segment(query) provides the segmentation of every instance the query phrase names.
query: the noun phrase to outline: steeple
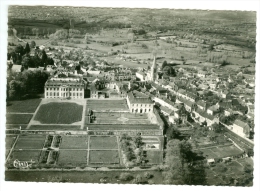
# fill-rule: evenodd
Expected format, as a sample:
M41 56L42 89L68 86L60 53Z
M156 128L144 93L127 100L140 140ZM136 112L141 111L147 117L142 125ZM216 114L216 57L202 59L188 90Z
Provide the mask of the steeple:
M156 55L154 55L153 63L151 69L151 81L154 81L156 78L156 69L157 71L156 62Z

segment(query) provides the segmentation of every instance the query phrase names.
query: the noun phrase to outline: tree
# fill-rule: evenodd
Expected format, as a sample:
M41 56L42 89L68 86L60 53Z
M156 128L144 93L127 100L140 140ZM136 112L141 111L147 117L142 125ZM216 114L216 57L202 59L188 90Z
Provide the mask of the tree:
M36 45L35 41L31 41L30 46L30 48L35 48L36 46Z
M168 141L172 139L178 139L180 136L180 131L176 127L172 125L173 126L171 126L167 129L167 133L166 133Z
M17 53L17 54L22 56L24 52L24 50L23 46L19 44L19 45L15 47L15 53Z
M214 50L214 44L210 44L208 48L209 52L210 51Z
M167 183L179 184L198 185L205 185L206 183L206 176L204 167L202 162L198 161L197 161L199 157L194 153L192 151L192 147L190 143L186 141L181 141L174 139L169 141L167 145L166 158L166 163L169 169L168 171L164 173L165 179ZM193 162L196 160L196 163ZM199 172L199 177L198 175Z
M24 50L27 55L30 51L30 47L28 43L29 42L27 42Z
M143 143L141 135L136 135L138 136L134 137L134 142L137 148L139 148L145 143Z
M164 61L162 65L162 70L166 65L167 67L167 61Z
M46 52L43 50L42 51L41 64L41 66L44 66L46 62L48 57L47 56Z
M31 61L30 58L31 57L25 56L24 56L22 60L21 65L22 65L24 69L28 69L29 66Z

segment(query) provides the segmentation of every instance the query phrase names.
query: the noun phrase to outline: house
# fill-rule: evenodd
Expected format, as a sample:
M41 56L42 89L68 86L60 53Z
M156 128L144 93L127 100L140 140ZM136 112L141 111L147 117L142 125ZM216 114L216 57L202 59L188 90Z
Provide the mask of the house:
M209 115L213 115L216 114L219 110L219 105L212 105L214 106L210 106L207 110L207 112Z
M232 131L238 135L242 137L248 138L250 133L250 128L248 124L242 121L237 119L237 120L234 121Z
M199 102L198 100L196 104L198 108L204 111L206 111L206 110L208 106L208 105L205 101L201 100L199 100Z
M207 71L199 70L197 74L198 77L205 78L208 74L208 72Z
M186 110L186 111L191 112L195 109L196 104L193 102L191 102L191 101L184 98L179 97L179 98L176 99L176 102L179 103L183 103Z
M130 112L135 113L149 113L153 112L153 106L154 104L150 98L145 94L141 93L137 91L132 91L134 92L128 92L127 95L127 103L130 110Z
M137 78L141 81L146 81L146 74L144 72L140 71L139 71L137 72L136 73L136 78Z
M173 112L173 110L167 107L163 106L161 106L160 109L162 113L166 116L170 116Z
M14 64L11 69L12 72L17 73L21 72L22 65L16 65Z
M211 115L206 112L205 111L200 109L201 108L197 108L196 111L195 109L191 115L192 118L197 122L201 124L206 123L207 126L210 126L214 124L215 123L219 123L219 119L218 115Z

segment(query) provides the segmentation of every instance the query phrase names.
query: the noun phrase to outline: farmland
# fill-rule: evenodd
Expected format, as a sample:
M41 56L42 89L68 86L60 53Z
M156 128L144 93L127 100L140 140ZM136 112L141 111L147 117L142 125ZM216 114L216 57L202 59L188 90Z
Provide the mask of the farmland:
M86 165L87 163L87 150L60 150L58 161L58 165L70 165L75 166Z
M15 148L16 149L42 149L43 147L44 141L46 137L45 135L30 135L28 136L19 136L19 137L16 143Z
M87 138L89 137L85 136L62 136L62 140L59 148L62 149L87 149L87 143L88 145Z
M41 101L41 99L27 99L29 100L15 101L11 101L7 107L6 110L7 108L7 113L13 112L18 113L34 113L36 109Z
M31 114L6 114L6 124L28 124L31 119L33 115Z
M49 103L41 105L34 119L35 120L40 122L44 124L70 124L76 122L81 121L82 115L83 106L79 105L75 103L60 103L52 102L54 103Z
M118 150L91 150L90 153L90 158L89 160L90 164L118 164L120 163L119 158Z
M113 136L109 137L110 136L90 136L90 149L118 149L117 137Z

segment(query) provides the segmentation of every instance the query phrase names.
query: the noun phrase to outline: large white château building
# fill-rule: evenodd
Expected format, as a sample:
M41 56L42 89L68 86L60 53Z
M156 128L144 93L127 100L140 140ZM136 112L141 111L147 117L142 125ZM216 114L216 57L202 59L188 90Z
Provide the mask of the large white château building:
M47 82L45 84L45 98L64 98L83 99L84 97L84 92L86 85L84 80L80 78L62 78L54 77L47 80Z

